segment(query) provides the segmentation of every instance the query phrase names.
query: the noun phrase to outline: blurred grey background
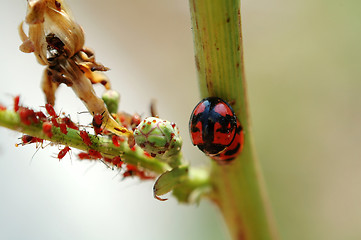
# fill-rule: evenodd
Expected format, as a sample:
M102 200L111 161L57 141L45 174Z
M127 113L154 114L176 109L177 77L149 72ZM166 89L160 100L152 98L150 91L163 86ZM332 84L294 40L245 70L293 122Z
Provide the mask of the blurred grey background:
M245 63L250 107L257 152L265 177L266 183L282 239L302 240L307 239L361 239L361 191L361 151L359 147L361 138L361 93L361 1L320 0L316 1L242 1L242 11ZM129 179L122 181L117 172L107 169L104 165L78 161L75 156L64 158L60 163L55 157L59 147L48 146L36 152L35 146L15 147L21 134L0 128L0 239L229 239L224 225L216 209L205 200L198 206L181 206L174 200L160 202L152 198L152 183ZM188 133L188 118L199 97L194 64L193 47L188 1L145 0L123 1L72 0L68 2L76 19L84 28L86 35L86 45L95 50L98 61L112 69L108 72L113 88L121 93L121 110L148 116L150 99L157 99L159 113L164 118L178 123L185 142L183 148L186 156L194 165L207 166L207 159L191 145ZM16 29L26 12L26 0L1 1L0 16L1 36L0 40L1 72L0 102L10 107L14 96L20 94L22 103L34 107L44 105L43 95L39 87L43 67L38 64L32 54L24 54L17 49L21 42ZM84 114L76 114L86 109L69 88L63 86L58 90L56 109L72 114L73 119L86 123L90 118ZM95 89L101 94L103 90L100 86Z

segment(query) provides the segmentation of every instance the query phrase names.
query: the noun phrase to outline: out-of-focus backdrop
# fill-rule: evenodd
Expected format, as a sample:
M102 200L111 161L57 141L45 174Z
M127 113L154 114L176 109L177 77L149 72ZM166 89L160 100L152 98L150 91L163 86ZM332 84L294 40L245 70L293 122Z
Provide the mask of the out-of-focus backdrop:
M361 2L328 0L307 1L247 1L242 1L242 11L245 63L251 116L256 146L281 238L297 240L312 239L361 239L361 234L361 152L360 148L361 136ZM36 152L35 146L14 147L21 134L0 128L0 239L229 239L223 223L216 209L205 200L198 206L184 206L171 199L164 203L152 198L152 182L123 179L104 165L78 161L74 151L71 158L65 157L60 163L55 157L59 147L48 146ZM159 114L164 118L178 123L185 143L183 148L186 156L194 165L207 166L207 159L191 145L188 133L188 117L199 98L193 54L193 43L188 5L188 1L146 0L127 1L119 0L73 0L68 2L76 19L84 28L86 35L86 45L94 49L98 61L112 69L108 72L113 88L121 93L121 109L131 113L139 113L148 116L150 99L157 99ZM39 87L43 67L38 64L32 54L24 54L18 50L20 42L16 28L26 13L26 0L1 1L0 16L0 54L1 72L0 102L10 107L14 96L20 94L22 103L34 107L44 105L43 95ZM57 93L56 110L71 113L73 118L86 123L90 118L85 114L77 114L86 109L69 88L62 86ZM102 94L102 87L96 87L97 93Z

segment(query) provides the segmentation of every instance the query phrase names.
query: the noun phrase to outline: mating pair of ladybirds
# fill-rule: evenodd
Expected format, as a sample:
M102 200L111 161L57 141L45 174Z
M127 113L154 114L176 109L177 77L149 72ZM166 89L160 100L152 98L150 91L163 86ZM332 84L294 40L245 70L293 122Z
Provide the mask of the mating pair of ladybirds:
M217 97L208 97L199 102L191 114L189 125L192 142L195 145L208 156L220 163L225 163L234 159L242 150L244 142L244 138L243 129L240 123L230 105L225 101Z

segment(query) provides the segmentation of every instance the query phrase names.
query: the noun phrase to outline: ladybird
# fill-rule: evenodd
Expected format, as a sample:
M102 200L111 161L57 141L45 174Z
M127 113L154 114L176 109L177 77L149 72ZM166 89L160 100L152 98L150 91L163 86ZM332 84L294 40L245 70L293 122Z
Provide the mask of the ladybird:
M236 136L235 134L235 136L230 146L229 146L222 152L214 156L211 156L211 158L221 164L230 162L232 160L242 151L244 143L244 134L243 129L240 123L237 118Z
M217 97L209 97L200 101L194 109L191 115L189 125L190 132L192 143L207 155L212 156L219 154L231 145L236 134L237 124L237 118L230 105L225 101Z

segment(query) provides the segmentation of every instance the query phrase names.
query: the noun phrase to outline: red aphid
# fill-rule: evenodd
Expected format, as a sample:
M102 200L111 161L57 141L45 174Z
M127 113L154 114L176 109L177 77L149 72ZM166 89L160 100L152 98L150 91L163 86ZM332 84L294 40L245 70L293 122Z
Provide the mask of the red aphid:
M91 159L91 157L88 153L82 152L81 151L78 155L78 158L82 160L87 159Z
M128 137L128 141L127 142L129 146L129 149L130 147L132 151L136 151L135 144L135 140L134 135L133 137L132 135Z
M58 157L59 161L63 158L64 158L65 155L71 150L69 146L65 146L64 149L60 150L59 154L58 152Z
M22 139L23 144L32 143L35 137L28 135L23 135L21 139Z
M28 112L30 120L34 123L36 124L39 123L39 120L35 113L35 111L31 109L29 109L29 112Z
M151 154L147 153L149 152L144 151L144 155L147 157L152 157Z
M55 127L59 127L59 124L56 118L55 117L51 117L51 121L52 123Z
M0 104L0 111L5 111L7 108L4 106Z
M135 128L141 123L141 119L140 115L136 114L134 114L131 119L131 124L133 132Z
M67 128L65 123L61 123L59 124L60 130L61 132L66 135L68 132Z
M14 110L16 113L19 109L20 96L18 95L19 96L15 96L14 99Z
M47 119L47 118L43 112L42 111L38 111L36 112L35 113L35 114L40 121L46 121Z
M102 124L103 120L103 116L104 112L101 114L95 114L92 121L92 125L97 127L100 128Z
M35 113L34 110L24 107L20 107L18 111L21 122L26 125L30 125L33 121L33 123L38 123L39 121L39 119L37 118Z
M99 159L103 158L101 154L99 154L101 153L93 149L89 149L88 154L89 152L89 156L93 157L91 158Z
M47 103L48 104L45 104L46 111L47 111L49 115L55 118L56 118L58 117L52 105Z
M103 116L104 112L101 114L95 114L93 118L92 123L94 130L95 134L97 134L97 135L102 133L102 128L101 128L103 121Z
M124 178L133 176L134 174L134 172L133 171L129 171L129 170L125 172L124 171L123 176Z
M42 128L44 133L45 134L50 138L51 138L53 134L52 131L52 124L49 122L43 122Z
M123 177L137 176L142 180L154 179L154 176L151 176L147 175L145 171L143 171L139 170L136 166L128 164L126 167L127 169L127 171L123 173Z
M31 123L29 119L28 120L28 116L26 108L22 108L19 110L19 114L20 120L21 122L26 125L30 125Z
M72 121L71 120L69 117L63 117L62 120L67 126L69 128L76 129L74 130L79 130L78 126Z
M97 135L103 134L101 133L103 132L101 126L100 128L96 127L92 128L94 129L94 133Z
M122 166L123 162L119 156L117 156L111 159L111 163L119 168Z
M91 140L87 132L83 130L80 131L80 136L85 144L89 146L93 145L92 144Z
M119 147L120 145L119 140L118 142L119 136L115 135L112 136L112 141L114 145L114 146Z
M21 137L22 145L24 145L34 143L41 143L41 144L43 143L43 139L35 137L28 135L24 135ZM17 144L16 146L18 146Z

